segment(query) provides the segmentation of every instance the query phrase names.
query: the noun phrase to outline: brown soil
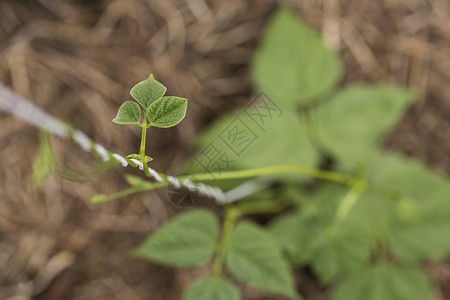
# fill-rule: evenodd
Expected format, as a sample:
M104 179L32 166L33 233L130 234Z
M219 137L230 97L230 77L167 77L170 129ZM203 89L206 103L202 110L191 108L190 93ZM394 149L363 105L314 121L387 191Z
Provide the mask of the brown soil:
M390 83L415 88L418 98L387 141L387 146L419 158L439 172L450 175L450 2L446 0L421 1L417 0L308 0L304 1L180 0L162 1L126 0L101 1L1 0L0 5L0 81L55 116L69 121L99 142L120 153L133 153L139 144L139 131L111 123L119 104L130 99L129 88L152 73L167 86L169 95L179 95L190 99L189 113L181 126L166 130L151 130L150 153L156 160L151 164L159 170L175 174L189 153L191 143L198 132L210 121L227 111L245 105L253 94L249 73L249 63L267 19L280 2L291 7L322 33L327 43L339 53L345 62L346 74L342 84L360 81ZM206 270L172 270L130 257L129 252L153 230L179 211L167 201L163 191L142 194L109 204L89 205L89 196L96 193L111 193L125 187L123 176L130 169L117 168L101 177L82 182L72 182L53 175L40 192L29 188L30 169L38 146L38 130L0 111L0 299L125 299L179 299L181 289ZM69 143L55 138L54 143L58 155L66 164L83 169L94 161L92 157ZM440 262L426 266L436 284L435 299L450 299L450 262ZM328 299L327 289L320 287L306 269L296 273L300 290L307 300ZM246 299L277 299L246 288Z

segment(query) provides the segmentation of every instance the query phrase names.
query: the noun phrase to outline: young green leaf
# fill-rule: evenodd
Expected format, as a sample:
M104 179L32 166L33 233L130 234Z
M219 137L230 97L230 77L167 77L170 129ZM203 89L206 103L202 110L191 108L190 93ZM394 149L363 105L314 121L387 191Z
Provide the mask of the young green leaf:
M320 106L317 113L319 124L319 134L322 141L336 157L339 165L345 169L353 169L357 163L364 162L378 149L383 137L392 130L403 114L408 105L414 97L410 92L400 88L384 86L374 86L367 85L363 86L350 86L342 90L335 95L327 102Z
M148 107L155 101L163 96L167 90L166 87L159 82L154 79L153 74L150 75L148 79L140 82L133 87L130 92L131 96L143 107L146 112Z
M178 216L171 220L149 236L147 240L138 247L134 252L138 256L143 257L160 264L170 266L189 267L202 265L210 259L213 253L218 235L219 227L216 217L210 212L203 209L193 209Z
M270 234L263 229L252 223L243 221L239 223L236 227L231 236L229 252L226 258L226 265L231 274L241 281L255 286L262 290L277 294L284 295L293 299L300 299L295 289L294 281L290 271L289 265L283 257L281 250Z
M209 276L210 277L203 278L192 284L185 292L183 300L240 300L241 298L239 290L231 283L224 279L219 277Z
M125 101L120 107L116 116L112 121L117 124L139 125L141 111L139 106L137 103L130 101Z
M320 37L315 31L305 24L291 11L285 8L280 8L271 19L262 42L255 56L252 66L252 73L257 87L271 98L286 104L308 103L329 90L337 83L341 74L341 65L338 56L325 47Z
M334 290L332 298L334 300L401 300L405 299L412 300L420 300L431 299L431 288L430 281L427 277L421 270L413 268L405 268L386 263L380 263L365 271L356 273L339 284Z
M176 125L183 120L185 116L187 108L187 99L176 97L171 96L169 97L163 97L157 100L151 104L147 111L146 115L150 122L151 126L162 128L168 128Z

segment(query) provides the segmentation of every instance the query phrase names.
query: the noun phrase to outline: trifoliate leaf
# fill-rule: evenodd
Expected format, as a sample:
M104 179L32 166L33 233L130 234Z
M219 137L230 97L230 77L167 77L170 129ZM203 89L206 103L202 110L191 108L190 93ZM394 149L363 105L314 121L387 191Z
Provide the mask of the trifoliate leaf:
M133 87L130 92L131 96L144 108L145 112L151 104L155 101L163 96L167 90L166 87L159 82L154 79L153 74L150 74L148 79L140 82Z
M125 101L120 107L116 116L112 121L117 124L139 125L141 111L139 106L137 103L130 101Z
M183 120L185 116L187 108L187 99L176 97L171 96L169 97L163 97L157 100L151 104L147 111L146 115L149 121L151 126L162 128L168 128L176 125Z

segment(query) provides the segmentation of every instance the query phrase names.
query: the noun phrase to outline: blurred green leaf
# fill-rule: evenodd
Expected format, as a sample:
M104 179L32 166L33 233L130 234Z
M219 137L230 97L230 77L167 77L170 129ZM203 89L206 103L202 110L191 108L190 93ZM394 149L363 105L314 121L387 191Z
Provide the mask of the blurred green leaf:
M273 236L277 241L286 251L293 265L300 266L309 262L313 254L314 245L313 244L314 240L319 233L320 235L321 224L315 220L311 220L314 222L308 222L302 218L302 214L298 212L279 216L270 223L269 229Z
M267 118L264 127L260 127L249 114L243 111L234 112L223 117L211 125L197 137L197 143L198 151L191 161L189 168L189 172L218 172L238 169L253 168L286 164L314 167L320 157L308 139L304 127L296 113L280 105L282 112L280 117ZM275 177L290 180L298 180L299 176L288 174L282 174Z
M149 236L147 240L138 247L134 252L137 255L143 257L160 264L170 266L187 267L198 266L207 262L211 257L213 253L218 235L219 227L216 217L210 212L203 209L192 209L189 211L178 215Z
M337 83L341 74L341 66L339 58L333 52L326 48L317 32L304 23L300 18L287 8L279 8L271 19L267 27L263 40L256 53L252 66L252 75L257 87L271 98L286 104L307 103L328 91Z
M148 79L140 82L133 87L130 92L131 96L143 107L146 112L148 107L155 101L163 96L167 90L166 87L159 82L154 79L153 74L150 75Z
M39 136L39 147L32 167L31 182L31 186L34 188L40 188L44 185L48 178L51 174L54 168L55 164L54 153L50 135L47 131L40 131Z
M359 162L366 162L369 157L378 149L383 137L398 123L406 108L413 98L411 93L406 90L393 87L364 85L366 86L349 86L335 94L329 101L320 106L317 113L319 125L319 133L322 141L337 158L339 166L345 169L354 168Z
M381 191L379 196L384 199L395 213L395 218L390 218L389 231L389 244L392 251L399 257L409 260L419 261L425 259L440 259L450 254L450 239L444 237L450 236L450 183L446 178L431 170L418 161L406 158L398 154L383 152L372 161L369 175L372 183Z
M185 292L183 300L240 300L241 298L239 290L231 283L224 279L219 277L209 276L210 277L203 278L193 283Z
M236 227L231 236L229 252L226 259L226 265L231 274L239 280L245 283L253 285L262 290L287 296L293 299L300 299L295 289L294 281L288 264L283 257L280 248L268 232L252 223L244 221L239 223Z
M362 272L357 273L345 280L336 287L333 293L332 300L359 300L363 299L368 300L424 300L431 299L431 286L430 281L424 273L418 269L410 268L405 268L386 263L378 263L378 264Z
M162 97L151 104L148 109L146 115L150 122L151 126L162 128L168 128L174 126L183 120L185 116L187 108L187 99L176 97Z
M315 241L315 250L312 259L312 267L315 273L323 283L329 283L337 279L344 278L353 273L358 272L364 268L370 260L371 246L370 239L366 235L356 232L341 232L328 236L326 232Z
M117 124L139 125L141 111L139 106L137 103L130 101L125 101L120 107L116 116L112 121Z
M310 264L314 272L323 283L329 283L339 278L344 277L363 268L369 262L371 247L371 236L368 231L370 227L366 224L365 213L366 208L358 202L350 211L345 220L339 227L335 228L333 222L338 206L346 194L346 189L340 185L332 184L322 185L317 192L309 194L308 201L303 205L301 210L284 216L280 216L272 221L269 226L271 233L286 250L293 264L299 266Z

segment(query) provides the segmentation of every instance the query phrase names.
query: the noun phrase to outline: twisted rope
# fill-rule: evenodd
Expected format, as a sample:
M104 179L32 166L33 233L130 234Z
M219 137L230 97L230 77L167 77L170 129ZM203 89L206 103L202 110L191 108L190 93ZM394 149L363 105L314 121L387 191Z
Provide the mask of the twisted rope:
M227 197L220 188L207 185L200 182L196 183L188 179L182 179L158 172L140 161L135 159L130 159L119 154L108 150L100 144L96 143L81 131L50 115L24 98L16 94L0 83L0 108L21 119L33 125L60 137L68 139L78 145L86 152L90 152L99 157L104 161L112 161L122 165L124 167L130 166L138 168L151 176L155 181L170 185L178 189L185 188L192 192L196 192L202 195L215 199L218 203L222 204L227 202Z

